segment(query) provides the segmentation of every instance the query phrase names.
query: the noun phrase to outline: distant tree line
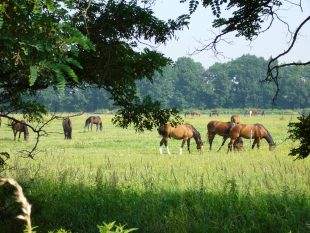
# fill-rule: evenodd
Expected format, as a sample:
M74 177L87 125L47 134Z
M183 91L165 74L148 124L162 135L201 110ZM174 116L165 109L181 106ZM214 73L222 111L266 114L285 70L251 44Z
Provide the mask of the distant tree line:
M175 107L180 109L195 108L199 109L218 108L272 108L272 99L275 93L275 87L270 84L260 82L265 78L268 61L264 59L251 55L245 55L236 59L226 63L217 63L210 67L206 70L201 63L197 62L190 58L184 57L178 59L175 63L164 68L163 72L154 74L152 83L147 80L138 81L138 94L140 97L149 96L154 100L160 101L164 107ZM113 100L110 99L110 94L103 89L88 86L82 89L72 88L66 88L62 93L52 89L40 92L37 98L52 111L95 111L101 109L114 109ZM276 107L288 109L305 108L310 108L310 66L302 66L300 67L289 67L285 68L281 71L279 83L280 87L280 92L276 102Z

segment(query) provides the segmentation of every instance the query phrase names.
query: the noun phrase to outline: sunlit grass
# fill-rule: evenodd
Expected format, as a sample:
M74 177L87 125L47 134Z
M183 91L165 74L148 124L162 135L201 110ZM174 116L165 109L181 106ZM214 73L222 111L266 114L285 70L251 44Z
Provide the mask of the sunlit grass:
M63 140L61 121L54 121L46 130L51 133L40 142L39 153L34 160L20 159L16 154L9 163L15 169L7 171L6 175L11 176L22 182L34 206L34 221L42 232L47 227L62 227L83 233L89 226L89 232L93 232L98 221L117 220L124 224L131 224L130 227L138 227L141 232L184 232L188 231L197 232L213 231L240 232L248 230L261 232L277 224L267 221L267 216L257 220L257 226L246 225L242 221L255 221L258 213L269 215L277 214L285 219L289 216L291 218L279 223L278 229L271 229L271 231L282 232L288 230L303 232L307 229L306 224L310 222L309 215L305 214L309 210L310 180L310 160L294 161L288 154L293 142L283 140L287 137L287 123L296 119L289 116L270 115L263 117L240 117L243 123L261 123L269 130L278 146L271 153L265 140L261 144L261 149L250 149L250 140L245 140L245 152L227 154L227 143L220 152L216 152L223 138L216 137L212 152L208 151L206 136L206 124L212 119L228 121L230 116L211 117L204 116L192 118L185 118L187 122L193 124L203 136L205 147L203 156L197 152L194 139L191 143L192 153L188 154L184 147L183 155L178 154L181 141L172 140L168 142L172 155L160 155L158 150L160 138L155 130L151 132L137 133L132 129L123 129L114 127L111 122L112 115L103 115L103 132L84 132L83 128L85 116L72 118L73 126L73 140ZM34 141L32 133L28 144L21 140L14 142L11 130L7 127L1 127L2 150L7 150L13 154L25 147L30 147ZM57 211L63 202L80 201L85 204L89 203L89 209L85 206L85 212L76 206L72 206L64 212L70 216L60 219ZM235 210L227 210L234 214L245 215L245 219L235 222L229 213L223 213L225 206L219 206L221 201L226 202L228 209L235 194L239 196ZM186 205L186 195L192 195L191 202L195 210L192 214ZM160 209L165 202L172 212L161 216ZM104 209L99 209L94 217L91 208L97 205L104 205ZM57 196L56 206L43 200L53 201L53 195ZM281 202L288 213L282 213L278 207ZM257 212L245 211L247 205L251 208L257 208ZM304 209L300 209L300 205L296 204L295 200L301 200ZM139 207L134 201L135 197L144 205ZM219 219L228 217L228 223L222 223ZM148 212L143 212L144 208L154 208ZM172 198L171 202L166 203L166 198ZM77 220L73 222L75 210ZM298 212L301 216L292 218ZM274 197L274 207L270 206ZM280 212L271 214L271 210ZM197 217L197 226L193 223ZM134 212L141 210L144 214ZM36 205L40 207L36 213ZM288 199L282 198L286 194ZM103 200L110 202L103 204ZM247 213L238 213L242 210ZM85 223L80 219L85 218Z

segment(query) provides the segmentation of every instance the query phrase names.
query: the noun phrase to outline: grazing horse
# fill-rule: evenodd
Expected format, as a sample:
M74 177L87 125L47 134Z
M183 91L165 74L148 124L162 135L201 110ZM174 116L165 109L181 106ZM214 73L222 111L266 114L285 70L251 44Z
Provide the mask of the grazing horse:
M89 131L89 125L91 129L92 132L92 127L94 123L96 126L96 130L97 132L99 128L101 132L102 130L102 121L100 117L101 116L91 116L87 118L85 122L84 131L86 127L87 127Z
M248 139L254 139L254 141L252 145L253 150L256 144L258 149L260 146L260 140L263 138L268 142L269 146L269 150L273 150L274 149L276 145L270 133L269 132L263 125L259 124L248 125L246 124L240 124L236 125L229 131L230 141L228 145L228 151L232 151L232 146L239 137L245 138Z
M210 117L214 115L219 116L219 111L217 110L211 110L209 117L210 115Z
M239 137L239 139L238 137L233 145L234 152L235 151L240 151L244 150L243 144L243 140L242 137Z
M197 116L198 117L202 115L198 112L194 111L192 112L185 112L184 116L185 114L185 117L189 116L193 117Z
M14 136L14 140L16 140L16 136L18 131L19 133L19 140L21 135L22 131L24 134L24 140L27 141L29 137L29 133L28 128L25 121L23 120L19 121L13 121L11 124L11 125L13 132Z
M222 148L226 141L229 137L229 133L231 128L235 125L240 123L240 119L239 115L235 115L231 116L231 121L229 122L214 121L210 121L207 126L207 134L210 147L210 151L212 148L212 144L214 139L216 135L219 135L223 137L223 140L221 145L218 151Z
M71 121L69 117L65 117L63 120L62 124L65 137L65 139L72 139L72 125Z
M180 154L182 154L182 152L185 142L187 142L187 147L189 154L190 152L190 138L194 138L195 141L197 146L197 150L202 154L203 144L200 134L192 125L188 124L184 124L173 127L171 124L167 123L159 127L158 132L162 137L162 139L160 142L160 154L163 154L163 145L165 146L168 154L170 154L167 143L168 142L168 138L173 138L179 140L183 140L181 146L180 150Z

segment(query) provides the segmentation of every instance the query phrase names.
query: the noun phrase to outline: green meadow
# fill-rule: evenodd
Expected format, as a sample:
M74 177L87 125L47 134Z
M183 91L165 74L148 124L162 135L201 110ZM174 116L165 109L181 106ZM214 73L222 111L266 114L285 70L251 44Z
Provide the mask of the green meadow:
M225 115L210 117L206 115L192 118L185 118L186 122L193 124L201 134L205 143L204 151L202 155L197 152L194 140L191 141L191 155L184 148L183 155L178 155L181 141L171 140L168 143L172 155L159 155L159 138L157 131L138 133L131 128L124 129L113 126L111 122L112 115L101 115L103 122L103 132L83 131L84 121L87 115L71 118L73 125L73 140L64 140L62 129L61 120L55 120L47 128L49 135L41 139L35 160L20 158L18 151L30 147L34 142L34 134L30 132L30 142L13 141L13 134L10 128L4 124L0 128L1 151L9 151L13 155L9 162L9 168L2 175L13 177L23 186L26 195L33 207L32 220L37 232L47 232L62 228L73 233L98 232L97 225L114 221L129 228L138 228L137 232L282 232L310 232L310 159L296 160L288 155L290 148L296 144L287 139L287 123L296 120L296 116L271 115L252 117L241 116L242 123L261 123L269 130L278 147L270 152L266 141L262 141L260 149L250 149L250 140L245 140L245 151L239 152L227 153L227 143L220 152L215 152L222 141L222 137L216 137L213 146L213 151L209 151L206 135L206 125L212 119L228 121L231 115Z

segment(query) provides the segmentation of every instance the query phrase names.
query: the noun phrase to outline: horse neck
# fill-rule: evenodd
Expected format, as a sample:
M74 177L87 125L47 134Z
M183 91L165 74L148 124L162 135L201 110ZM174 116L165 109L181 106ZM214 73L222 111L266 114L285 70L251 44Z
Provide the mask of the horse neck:
M197 145L200 145L202 141L200 136L198 132L199 131L197 131L193 129L193 137Z
M275 145L275 143L271 135L267 129L263 126L260 126L266 131L266 135L264 137L267 142L269 145L270 146L271 146Z
M264 137L268 144L271 146L275 145L275 141L274 143L273 139L268 131L267 130L267 135Z

